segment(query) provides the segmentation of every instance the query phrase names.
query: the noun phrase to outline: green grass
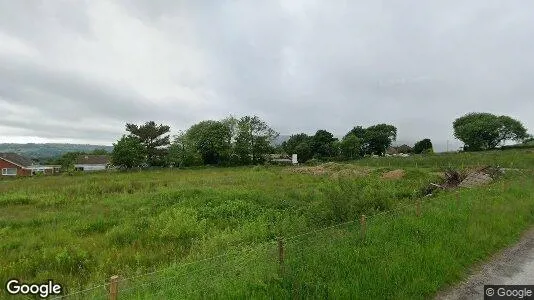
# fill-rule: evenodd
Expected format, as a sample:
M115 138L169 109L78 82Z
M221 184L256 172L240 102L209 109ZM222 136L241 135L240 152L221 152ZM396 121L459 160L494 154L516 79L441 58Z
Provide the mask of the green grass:
M477 152L447 153L440 153L429 155L413 155L409 157L394 157L366 158L354 162L359 165L376 166L418 167L437 168L453 167L458 168L480 165L490 165L499 166L505 168L534 168L534 149L526 149L524 150L508 150L504 151L500 150Z
M365 176L349 176L294 174L281 167L266 167L160 171L125 173L106 173L77 176L46 177L0 181L0 282L15 277L27 282L44 281L50 278L65 285L70 292L106 283L112 274L127 278L155 271L158 273L121 282L120 287L124 298L324 298L427 298L445 286L460 280L470 266L485 259L492 253L517 240L520 233L534 223L534 185L531 174L510 173L504 180L509 186L497 182L487 187L462 191L459 206L453 195L444 192L426 199L420 219L414 216L412 207L370 218L367 239L361 242L357 222L293 239L291 237L328 226L355 220L362 214L371 216L414 203L420 196L421 186L436 180L435 156L421 157L422 165L405 167L405 158L396 158ZM287 237L284 273L278 273L276 236ZM498 154L470 154L469 165L503 161ZM505 153L526 164L517 168L531 168L532 153L509 150ZM399 180L384 180L379 177L383 172L400 167L406 169L406 176ZM105 297L103 286L80 296L85 299ZM359 160L355 165L331 166L332 172L358 168ZM226 256L187 265L183 264L222 254ZM398 286L394 295L390 286Z
M458 198L453 194L443 194L423 202L421 217L417 217L413 205L388 214L381 214L369 219L365 241L360 238L360 227L357 222L326 230L286 242L284 273L280 274L277 258L277 246L273 243L265 243L254 249L219 259L184 268L177 266L156 277L123 284L127 288L143 282L146 286L126 291L125 296L135 299L179 298L269 299L276 298L315 299L428 299L445 287L456 283L464 277L469 268L488 259L493 253L518 240L522 232L534 224L534 184L531 179L534 174L532 172L522 175L509 175L504 181L486 187L461 191Z

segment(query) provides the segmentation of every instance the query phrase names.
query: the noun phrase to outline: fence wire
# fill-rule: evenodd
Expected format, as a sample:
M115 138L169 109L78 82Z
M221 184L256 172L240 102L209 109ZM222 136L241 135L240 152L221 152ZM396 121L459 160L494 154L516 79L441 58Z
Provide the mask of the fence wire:
M250 249L235 251L181 264L177 266L154 271L129 277L119 278L118 283L120 287L118 295L131 295L136 293L142 296L147 296L146 293L159 287L159 291L154 294L150 294L152 297L181 288L191 283L189 281L173 285L171 289L161 289L162 285L167 286L181 278L205 272L209 272L201 282L195 282L196 287L201 283L205 287L213 283L213 279L222 275L241 269L248 263L254 262L262 251L269 250L276 250L277 241L269 241ZM342 228L356 230L361 229L360 218L336 224L287 237L282 237L285 252L292 247L291 255L303 254L307 249L299 246L295 252L292 248L306 242L310 242L309 238L332 232L330 231ZM401 212L405 213L409 209L416 209L419 204L423 215L423 209L428 209L428 204L433 203L435 199L446 201L450 199L427 197L408 203L396 206L395 208L367 215L365 220L367 225L379 221L385 224L395 219ZM106 298L110 283L106 283L57 297L52 299L59 299L83 297L93 293L91 299ZM270 253L271 268L275 268L278 263L276 253ZM188 290L187 295L194 293L201 293L200 289ZM177 270L181 272L167 276L158 276L163 274L176 272ZM94 292L105 293L96 298ZM156 275L159 277L145 280L145 278ZM209 264L206 268L199 267L204 263ZM455 201L454 195L450 194L452 201ZM223 269L218 272L213 271Z

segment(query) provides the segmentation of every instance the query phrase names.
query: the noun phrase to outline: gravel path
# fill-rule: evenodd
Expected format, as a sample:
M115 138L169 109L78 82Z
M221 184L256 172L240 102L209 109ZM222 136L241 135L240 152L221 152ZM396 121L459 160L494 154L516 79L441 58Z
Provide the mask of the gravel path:
M525 233L520 242L497 255L492 261L478 268L474 274L469 277L466 281L453 288L438 294L435 299L484 299L483 289L484 285L492 284L499 285L534 285L534 228Z

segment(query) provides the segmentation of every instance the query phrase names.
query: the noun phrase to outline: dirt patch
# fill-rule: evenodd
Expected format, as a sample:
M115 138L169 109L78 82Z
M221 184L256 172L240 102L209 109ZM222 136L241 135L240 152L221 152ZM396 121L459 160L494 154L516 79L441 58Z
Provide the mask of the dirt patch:
M489 166L485 166L473 170L467 173L464 179L459 183L458 187L475 187L484 185L488 184L500 176L503 172L501 169Z
M334 178L343 177L355 177L366 176L373 170L370 168L357 166L348 164L344 164L334 163L330 162L316 166L302 167L291 167L284 170L284 171L289 173L306 174L314 175L318 176L325 175L329 175Z
M484 173L478 172L474 172L470 174L457 186L462 187L475 187L485 185L493 181L493 178L489 175Z
M397 169L397 170L390 171L385 173L382 175L382 179L389 179L394 180L403 178L405 175L405 171L401 169Z
M424 188L430 193L436 189L444 189L467 188L480 186L485 185L490 183L499 177L503 173L502 169L489 166L481 167L463 171L459 171L450 169L444 172L443 174L441 183L431 183L428 187Z
M316 166L312 167L304 167L290 168L285 170L286 172L293 173L304 174L319 175L323 175L327 173L327 170L321 166Z

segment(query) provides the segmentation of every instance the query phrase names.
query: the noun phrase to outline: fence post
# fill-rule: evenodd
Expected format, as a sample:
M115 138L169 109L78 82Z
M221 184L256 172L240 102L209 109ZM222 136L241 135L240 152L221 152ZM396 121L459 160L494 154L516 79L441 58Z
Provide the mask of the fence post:
M366 216L364 215L362 215L360 220L361 230L361 236L362 240L365 240L366 236L366 226L367 228L366 221Z
M279 263L279 268L280 274L283 274L284 272L284 261L285 255L284 242L282 237L279 237L278 240L278 245Z
M118 281L119 277L115 275L110 278L110 300L117 300L118 290Z

